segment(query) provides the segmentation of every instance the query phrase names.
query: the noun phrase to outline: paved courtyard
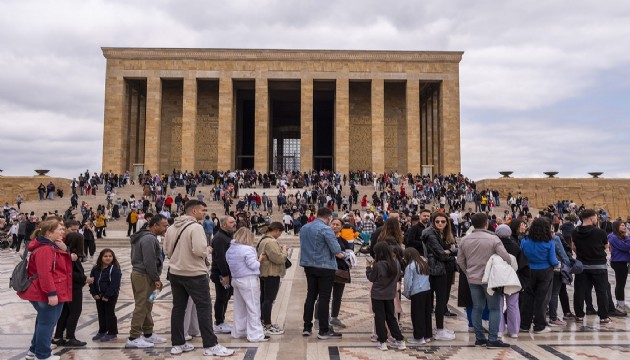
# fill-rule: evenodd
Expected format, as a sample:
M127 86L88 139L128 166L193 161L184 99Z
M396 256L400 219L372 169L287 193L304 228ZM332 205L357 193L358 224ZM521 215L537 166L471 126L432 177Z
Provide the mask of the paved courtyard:
M292 246L291 258L294 263L283 280L273 313L273 321L286 329L285 335L273 336L269 342L253 344L232 338L228 335L218 335L220 343L235 350L234 359L358 359L449 359L453 358L476 359L627 359L630 354L630 319L615 319L611 325L600 326L597 316L588 316L583 324L570 323L564 328L554 328L552 333L538 335L521 333L518 339L506 339L513 346L509 349L493 350L473 347L474 335L468 332L463 309L455 307L457 301L453 296L450 301L451 308L460 316L446 319L446 327L456 330L456 340L451 342L432 341L429 346L409 346L406 351L392 350L382 352L376 349L370 338L372 326L366 300L368 282L364 274L364 257L360 257L359 265L352 270L352 283L347 286L343 299L340 319L348 325L342 340L318 340L316 336L302 337L302 309L306 288L303 270L298 265L299 249L297 239L289 237L280 240ZM129 278L130 270L129 249L123 241L103 240L97 244L98 249L112 244L123 268L123 283L117 309L120 335L117 342L109 343L91 342L91 338L97 331L96 308L87 291L84 291L84 307L77 333L77 338L89 342L85 348L59 348L53 351L64 359L136 359L201 358L201 349L175 357L170 355L170 346L157 347L150 350L125 349L124 345L129 329L133 300ZM2 317L0 324L0 359L22 359L26 353L34 325L35 312L28 302L20 300L8 286L8 279L14 264L19 260L12 252L4 250L0 254L0 310ZM153 308L157 334L170 339L170 321L171 299L170 285L166 282L165 288ZM402 319L403 335L411 336L408 301L403 301L404 314ZM201 338L193 338L192 344L201 348ZM228 309L228 319L232 318L232 305ZM452 294L457 294L455 283ZM87 271L92 262L86 264Z

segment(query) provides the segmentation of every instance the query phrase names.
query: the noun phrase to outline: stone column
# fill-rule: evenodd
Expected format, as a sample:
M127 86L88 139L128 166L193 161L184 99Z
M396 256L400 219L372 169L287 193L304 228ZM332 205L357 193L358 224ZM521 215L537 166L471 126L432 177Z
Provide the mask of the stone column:
M443 174L457 173L461 172L460 126L460 108L459 79L457 74L451 79L442 81L441 87L439 104L441 121L440 144L440 167Z
M313 79L307 78L301 78L301 128L300 153L301 157L300 162L300 168L301 172L313 170Z
M161 170L159 167L160 161L160 146L161 120L162 86L160 77L149 77L147 80L147 100L146 121L144 171L150 170L152 175L158 174Z
M139 104L139 132L138 143L137 147L138 151L137 160L133 160L137 163L143 163L144 161L145 148L146 116L146 95L140 95ZM134 171L131 168L130 171Z
M432 101L432 107L431 105L432 115L431 114L433 130L432 133L433 155L434 173L444 174L443 171L444 170L442 156L442 140L440 136L442 127L441 118L441 112L439 106L439 93L436 89L433 94L431 99Z
M255 108L254 155L254 168L258 171L266 172L270 170L269 163L269 108L268 85L268 79L257 77L255 80Z
M407 158L406 171L415 175L420 173L420 127L419 88L419 80L407 80L406 87L406 126L407 148L406 154Z
M425 106L426 127L425 125L426 133L426 146L425 144L427 161L425 165L435 165L433 162L433 144L434 140L433 127L433 122L434 120L432 116L433 112L432 111L432 107L433 103L432 96L429 96L426 101Z
M349 174L349 149L350 143L349 114L349 78L338 78L336 81L335 104L335 109L334 156L334 170L342 174Z
M132 169L132 164L136 162L136 158L138 141L137 137L138 133L139 119L139 108L140 102L139 89L135 86L125 85L126 91L127 105L128 107L125 118L127 119L127 144L128 152L123 166L127 169Z
M193 171L200 170L195 168L196 164L196 159L195 155L196 149L196 129L197 97L197 79L194 77L186 77L183 81L183 101L182 124L182 133L181 170ZM199 136L203 136L203 134L198 134Z
M372 132L372 171L382 175L385 171L385 149L384 106L384 79L372 79L371 84L371 98Z
M105 172L111 170L116 173L123 173L125 164L123 162L126 157L124 153L125 149L123 140L124 132L127 128L127 123L123 114L125 106L125 89L124 78L121 76L111 76L108 71L106 77L104 123L104 137L102 165L102 171Z
M228 76L222 76L219 80L219 113L218 136L217 166L218 170L223 170L234 169L235 152L234 145L234 119L233 86L232 78Z

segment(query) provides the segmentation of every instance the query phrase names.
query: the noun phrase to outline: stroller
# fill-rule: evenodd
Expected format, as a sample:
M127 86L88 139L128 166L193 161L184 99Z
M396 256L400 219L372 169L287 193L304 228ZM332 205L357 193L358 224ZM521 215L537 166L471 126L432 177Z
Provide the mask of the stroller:
M358 239L354 240L360 245L359 249L355 252L355 255L358 256L361 254L369 254L369 250L371 234L365 232L361 232Z

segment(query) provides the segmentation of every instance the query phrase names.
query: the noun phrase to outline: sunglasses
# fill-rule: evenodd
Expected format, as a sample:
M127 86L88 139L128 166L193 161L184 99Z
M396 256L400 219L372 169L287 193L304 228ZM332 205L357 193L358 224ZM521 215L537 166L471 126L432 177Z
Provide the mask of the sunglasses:
M448 222L445 220L435 220L436 225L437 224L440 223L444 224Z

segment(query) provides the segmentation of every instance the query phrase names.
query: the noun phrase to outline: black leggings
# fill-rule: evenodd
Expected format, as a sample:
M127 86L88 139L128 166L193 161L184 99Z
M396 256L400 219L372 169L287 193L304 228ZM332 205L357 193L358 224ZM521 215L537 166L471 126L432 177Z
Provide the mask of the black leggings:
M625 291L624 291L626 284L628 273L628 262L612 262L611 260L610 264L611 268L615 271L615 297L617 301L625 301Z
M275 301L280 285L280 276L268 276L266 277L260 277L260 288L261 292L260 296L261 312L261 319L264 325L272 325L271 319L273 303Z
M448 280L446 275L441 275L437 276L430 276L430 284L431 290L435 291L435 299L436 303L435 308L435 317L436 327L439 331L444 328L444 314L447 307L448 297L447 288Z
M74 288L73 286L72 293L72 302L64 302L62 312L57 322L55 334L54 338L59 339L63 338L64 329L66 332L66 339L76 339L75 334L79 318L82 312L82 287Z
M338 317L340 310L341 302L345 287L345 283L338 283L336 282L333 284L332 301L331 317Z

